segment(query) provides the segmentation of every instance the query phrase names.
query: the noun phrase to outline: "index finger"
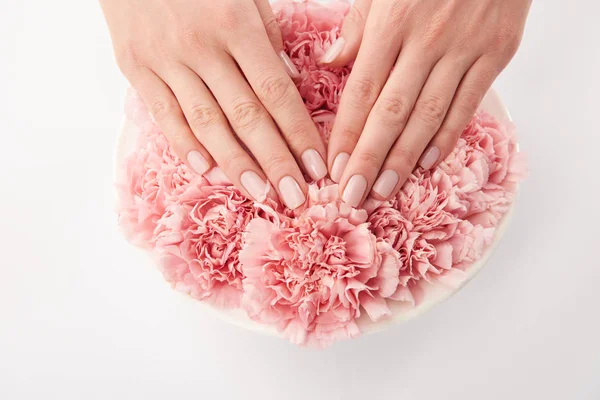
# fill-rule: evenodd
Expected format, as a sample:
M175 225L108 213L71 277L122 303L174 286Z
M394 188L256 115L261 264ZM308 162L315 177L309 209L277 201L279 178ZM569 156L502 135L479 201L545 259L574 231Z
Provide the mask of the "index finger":
M278 126L293 155L312 179L317 180L327 176L326 157L326 149L323 141L305 106L301 97L294 83L288 74L275 51L259 18L258 23L254 24L255 28L252 36L246 37L243 43L238 40L230 44L230 51L257 96Z
M361 136L369 115L379 96L390 74L402 46L402 40L397 33L400 29L393 18L389 17L391 4L387 4L383 7L371 8L365 27L362 43L355 62L341 97L340 103L336 119L331 135L328 151L331 178L336 182L340 183L344 171L352 153Z

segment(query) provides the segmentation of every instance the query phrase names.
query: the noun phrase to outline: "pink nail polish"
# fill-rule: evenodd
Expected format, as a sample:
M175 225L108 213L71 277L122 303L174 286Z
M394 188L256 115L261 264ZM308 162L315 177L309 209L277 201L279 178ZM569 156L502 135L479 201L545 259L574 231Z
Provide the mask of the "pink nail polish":
M398 183L399 177L395 171L391 170L385 170L380 176L376 182L373 187L373 192L384 198L388 198L392 193Z
M325 64L333 62L341 54L345 47L346 43L343 37L339 37L329 48L321 59L319 63Z
M301 77L301 75L299 71L293 62L290 58L285 51L282 50L279 54L279 56L285 67L287 72L290 76L293 79L297 79Z
M350 158L350 154L344 152L337 155L332 166L331 173L331 178L334 182L339 183L345 169Z
M439 148L435 146L432 146L424 153L420 161L420 165L423 169L427 170L432 168L438 160L440 156L441 153Z
M366 178L361 175L354 175L349 181L343 193L342 200L346 203L353 207L358 207L363 197L367 187L367 183Z
M304 164L306 170L313 180L317 180L321 179L327 175L327 168L321 156L317 151L313 149L309 149L304 152L301 157Z
M293 210L297 208L302 205L305 201L305 196L295 179L290 176L286 176L280 180L279 186L279 190L281 194L283 200L287 207Z
M188 162L195 172L201 175L207 172L210 166L208 162L202 154L198 150L194 150L189 152L187 158Z
M241 184L246 190L256 201L261 202L265 200L267 196L270 189L269 184L262 179L259 175L252 171L246 171L241 175L240 180Z

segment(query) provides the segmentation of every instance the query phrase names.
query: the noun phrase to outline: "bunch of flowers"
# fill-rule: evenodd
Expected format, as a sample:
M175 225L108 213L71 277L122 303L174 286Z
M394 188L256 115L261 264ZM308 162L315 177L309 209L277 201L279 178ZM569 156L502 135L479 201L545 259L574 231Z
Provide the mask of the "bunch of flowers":
M271 200L260 203L246 199L216 168L204 176L197 176L173 153L165 137L152 120L138 95L130 90L127 100L126 114L140 132L134 149L122 165L123 172L117 182L119 222L130 242L155 254L164 277L178 290L219 307L244 309L252 320L274 326L294 344L325 346L336 340L355 337L362 332L357 320L364 312L373 322L391 316L390 303L399 301L416 308L426 297L428 285L432 283L456 287L464 281L468 268L481 257L493 240L495 231L514 198L518 182L523 179L526 167L522 154L518 152L513 128L482 112L476 115L465 130L452 154L433 171L416 170L394 199L385 202L368 200L362 209L354 209L341 201L337 185L327 179L311 184L306 204L294 212ZM326 7L313 2L282 2L275 7L282 30L286 49L303 76L297 84L306 106L326 141L329 135L343 88L351 68L333 69L321 66L317 62L338 35L341 23L348 6L346 2L335 3Z

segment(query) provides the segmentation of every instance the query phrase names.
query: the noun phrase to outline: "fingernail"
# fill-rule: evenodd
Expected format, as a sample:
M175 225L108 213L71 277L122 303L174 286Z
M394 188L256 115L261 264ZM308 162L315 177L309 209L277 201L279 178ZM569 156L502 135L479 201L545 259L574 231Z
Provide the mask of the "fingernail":
M195 172L201 175L205 174L209 169L210 165L204 156L197 150L189 151L187 158L188 162Z
M367 182L365 178L361 175L354 175L349 181L344 191L342 198L343 201L353 207L358 207L364 195L365 191L367 187Z
M288 73L292 79L297 79L301 76L299 71L293 62L290 58L285 51L282 50L279 54L279 56L285 67Z
M330 63L334 61L342 52L346 44L346 42L343 37L339 37L329 48L321 59L319 63Z
M392 193L398 182L399 178L398 174L392 170L385 170L380 176L376 182L373 187L373 192L384 198L388 198Z
M321 179L327 175L327 168L321 156L317 151L313 149L309 149L304 152L301 157L305 167L307 171L313 180L317 180Z
M246 171L241 175L240 180L242 185L246 190L256 201L261 202L265 200L270 188L267 182L262 179L259 175L252 171Z
M305 202L305 197L298 184L295 179L290 176L286 176L280 180L279 186L279 190L282 196L282 198L287 207L293 210L297 208Z
M427 170L433 167L438 160L440 156L441 153L439 148L435 146L432 146L425 152L421 158L420 162L420 166L424 169Z
M338 154L334 161L331 172L331 178L334 182L339 183L345 169L350 158L350 154L344 152L339 154Z

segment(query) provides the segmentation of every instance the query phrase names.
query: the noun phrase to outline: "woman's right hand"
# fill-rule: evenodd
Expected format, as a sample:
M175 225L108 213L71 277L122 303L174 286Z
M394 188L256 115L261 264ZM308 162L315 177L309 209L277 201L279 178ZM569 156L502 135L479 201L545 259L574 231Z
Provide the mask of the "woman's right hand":
M118 64L134 88L138 91L178 156L200 175L207 172L216 162L235 186L250 198L261 201L269 194L270 182L287 207L294 209L305 203L307 186L299 165L315 181L327 175L325 146L291 78L298 78L298 71L284 52L281 34L268 0L100 0L111 34Z

